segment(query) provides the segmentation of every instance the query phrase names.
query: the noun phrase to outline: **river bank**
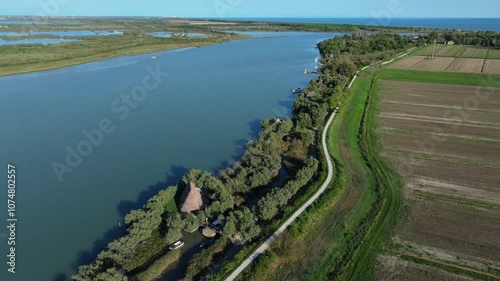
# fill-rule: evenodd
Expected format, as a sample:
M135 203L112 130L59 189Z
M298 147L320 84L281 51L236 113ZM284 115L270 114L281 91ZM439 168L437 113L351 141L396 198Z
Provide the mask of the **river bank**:
M291 108L296 95L290 92L293 88L306 86L311 77L303 74L303 69L313 69L318 52L314 43L335 36L330 33L286 33L287 37L252 40L239 40L203 47L155 53L156 60L152 61L149 55L128 56L55 70L0 77L1 96L0 110L11 122L1 124L2 129L12 133L0 141L0 146L6 148L5 158L10 159L23 169L23 186L18 195L24 207L18 211L25 219L22 230L24 247L19 247L19 254L26 269L17 273L12 281L39 280L68 280L79 265L91 262L108 243L124 234L124 217L129 211L142 207L148 199L159 191L178 182L189 169L197 168L215 173L232 165L244 153L247 140L256 138L261 129L260 121L272 115L285 119L291 115ZM52 162L65 162L66 146L75 147L84 137L82 130L92 131L103 117L111 119L116 127L114 132L105 136L102 143L60 182L51 167ZM130 108L130 115L123 120L109 108L113 101L131 93L132 89L141 84L148 67L155 68L171 74L135 108ZM43 228L44 218L58 217L57 237L65 237L63 245L56 242L53 229ZM174 265L180 272L188 266L183 260ZM93 209L85 208L93 201ZM56 209L66 211L55 214Z
M96 42L88 42L89 46L86 46L87 42L69 43L46 46L41 45L17 46L10 46L10 50L16 48L21 50L17 54L7 51L0 61L0 76L5 76L19 74L36 72L56 69L119 57L153 53L164 51L193 47L203 47L216 44L238 40L249 39L250 36L242 34L228 34L212 38L188 40L188 42L160 43L156 40L147 41L147 43L143 43L137 44L136 39L126 38L117 44L111 44L104 42L111 47L104 49L96 48L94 53L89 53L88 48L96 47ZM31 60L38 60L38 62L21 64L15 63L27 56L28 53ZM70 55L64 53L67 49L76 49ZM55 57L46 55L48 51L55 54ZM109 40L107 37L101 40ZM62 52L60 56L56 54ZM81 48L81 53L78 52Z

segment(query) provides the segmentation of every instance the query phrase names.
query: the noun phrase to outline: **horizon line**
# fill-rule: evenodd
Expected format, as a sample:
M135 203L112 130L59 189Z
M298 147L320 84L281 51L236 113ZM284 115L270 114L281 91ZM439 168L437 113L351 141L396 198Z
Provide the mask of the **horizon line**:
M147 15L68 15L48 16L21 14L13 15L15 14L3 15L0 14L0 17L38 17L47 18L70 17L130 17L147 18L151 17L160 18L173 18L196 19L218 19L222 20L233 19L369 19L374 17L364 17L358 16L348 17L318 16L289 16L285 17L281 16L248 16L226 17L222 18L214 16L169 16ZM500 19L500 17L421 17L415 16L417 17L394 17L391 19Z

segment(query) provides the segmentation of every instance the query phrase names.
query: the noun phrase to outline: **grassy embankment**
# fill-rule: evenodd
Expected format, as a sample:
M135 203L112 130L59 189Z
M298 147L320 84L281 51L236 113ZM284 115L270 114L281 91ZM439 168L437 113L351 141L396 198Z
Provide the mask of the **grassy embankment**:
M329 145L331 153L339 158L335 159L336 169L336 180L329 191L306 213L290 229L291 235L285 235L270 251L264 255L242 276L240 280L285 280L292 277L301 280L369 280L374 278L373 271L377 252L392 249L389 238L393 236L391 232L403 210L401 192L402 180L379 155L379 150L374 132L375 124L375 105L377 101L378 82L382 79L436 83L452 83L466 85L500 86L500 80L490 75L474 74L384 70L374 76L363 74L350 90L351 94L333 124L329 136ZM362 194L355 195L356 191L362 190Z
M327 280L338 279L367 280L372 278L375 253L380 245L378 239L387 225L395 220L393 214L397 214L399 205L382 201L384 193L380 188L381 176L374 176L373 167L367 165L368 153L373 153L373 149L367 146L368 139L373 137L369 132L373 119L369 114L371 107L367 101L371 83L371 75L362 73L351 89L349 97L344 103L329 132L328 143L331 154L335 156L334 162L336 167L335 180L331 187L289 230L290 235L286 235L244 275L241 279L258 280L286 280L292 278L303 280ZM374 221L382 224L376 228L370 227ZM354 265L361 262L369 266L358 267ZM382 208L385 213L377 216L378 211ZM359 252L360 244L367 248ZM377 240L374 244L371 240Z

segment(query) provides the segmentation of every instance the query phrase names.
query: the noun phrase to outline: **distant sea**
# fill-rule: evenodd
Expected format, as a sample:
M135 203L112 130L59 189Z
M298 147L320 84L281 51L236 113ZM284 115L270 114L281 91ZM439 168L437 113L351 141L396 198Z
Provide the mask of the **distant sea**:
M376 18L225 18L228 20L253 20L277 22L289 22L312 23L324 23L345 24L390 26L399 27L419 27L428 28L451 29L470 30L493 31L500 32L500 18L401 18L381 19L377 20Z

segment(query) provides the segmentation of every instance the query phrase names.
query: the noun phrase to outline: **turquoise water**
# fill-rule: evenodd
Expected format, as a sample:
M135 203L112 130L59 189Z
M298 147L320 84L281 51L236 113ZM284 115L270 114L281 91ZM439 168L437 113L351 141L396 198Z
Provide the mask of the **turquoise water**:
M382 9L379 11L373 11L377 17L367 18L224 18L229 21L233 19L242 20L280 22L318 23L325 24L342 24L365 25L385 26L404 27L417 27L430 28L451 29L472 30L493 31L500 32L500 18L418 18L386 18Z
M6 40L0 39L0 46L5 45L12 45L33 44L43 44L41 45L56 44L66 42L75 42L80 41L82 40L70 39L54 39L38 38L36 39L15 40Z
M205 34L193 33L181 33L163 32L153 32L149 33L151 36L159 38L169 38L173 36L173 35L178 36L185 36L193 38L204 38L209 37Z
M18 36L41 35L51 35L64 37L67 36L102 36L119 35L123 35L123 31L101 31L81 30L73 30L69 31L41 31L19 32L0 32L0 36Z
M118 58L50 71L4 77L0 77L0 153L4 168L0 168L0 182L5 183L7 161L17 164L17 271L15 275L7 273L6 242L2 235L6 227L6 210L0 210L0 280L19 281L56 281L68 279L80 264L89 262L110 241L123 233L123 217L130 210L142 206L152 194L178 181L182 174L192 168L206 169L214 173L237 160L243 152L245 143L258 134L260 121L272 115L280 117L290 116L290 109L295 96L290 89L306 86L311 77L303 74L305 68L312 69L319 54L314 44L337 34L325 33L286 33L286 37L250 39L203 47L156 53L156 60L151 60L151 54ZM66 146L76 150L79 143L86 140L81 130L93 131L106 118L112 122L115 131L103 135L102 141L69 172L63 174L61 183L51 166L55 161L66 165ZM122 95L131 95L148 75L148 67L170 73L157 87L148 92L146 97L133 108L120 101ZM0 192L0 201L4 202L8 197L4 188ZM129 115L124 117L124 107L128 107ZM121 110L112 110L113 104ZM177 266L182 270L184 262Z
M69 31L35 31L31 32L31 34L38 35L52 35L64 37L65 36L102 36L119 35L123 35L123 31L116 31L118 30L110 31L103 31L81 30L71 30Z
M14 25L21 24L34 24L32 25L41 24L63 24L76 25L81 23L77 21L65 21L59 20L43 21L39 21L19 20L0 20L0 25L4 24L7 25L16 24Z
M29 34L30 33L24 32L0 32L0 36L28 36Z
M152 36L154 37L161 38L169 38L173 35L172 34L171 32L152 32L148 34Z

